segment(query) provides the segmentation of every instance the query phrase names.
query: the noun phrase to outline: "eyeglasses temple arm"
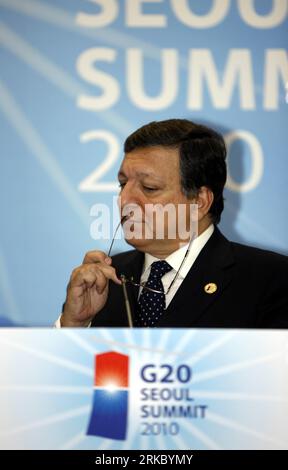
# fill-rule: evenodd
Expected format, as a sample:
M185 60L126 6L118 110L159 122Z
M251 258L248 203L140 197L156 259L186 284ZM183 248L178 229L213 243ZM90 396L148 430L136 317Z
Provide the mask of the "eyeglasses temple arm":
M193 242L197 236L198 235L194 232L193 232L190 239L186 252L178 270L175 277L174 278L170 284L167 290L166 295L169 293L171 288L177 279L182 267L189 253Z
M131 312L130 303L128 297L126 286L126 279L124 275L122 273L120 276L122 283L123 292L124 296L126 310L128 322L129 327L132 328L133 328L132 316Z
M112 249L115 239L116 235L121 224L125 222L132 214L132 212L131 211L128 215L124 215L119 222L114 232L111 244L109 248L107 256L109 257L111 253Z

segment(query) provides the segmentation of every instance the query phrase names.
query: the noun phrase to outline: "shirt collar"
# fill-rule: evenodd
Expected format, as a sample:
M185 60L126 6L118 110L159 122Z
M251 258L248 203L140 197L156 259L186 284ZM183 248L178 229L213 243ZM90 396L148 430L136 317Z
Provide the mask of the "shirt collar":
M214 231L214 226L212 223L203 233L193 240L189 253L183 265L179 274L179 278L185 278L192 266L197 257L211 236ZM175 272L177 272L181 264L189 244L186 244L175 251L168 256L165 260L172 267ZM144 275L150 268L153 262L160 260L149 253L145 253L145 257L142 275Z

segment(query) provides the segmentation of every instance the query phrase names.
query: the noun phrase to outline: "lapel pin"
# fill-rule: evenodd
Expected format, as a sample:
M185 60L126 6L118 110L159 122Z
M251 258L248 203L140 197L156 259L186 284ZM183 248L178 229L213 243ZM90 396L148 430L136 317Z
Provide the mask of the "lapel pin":
M204 290L207 294L212 294L216 292L217 290L217 285L214 283L209 283L205 285Z

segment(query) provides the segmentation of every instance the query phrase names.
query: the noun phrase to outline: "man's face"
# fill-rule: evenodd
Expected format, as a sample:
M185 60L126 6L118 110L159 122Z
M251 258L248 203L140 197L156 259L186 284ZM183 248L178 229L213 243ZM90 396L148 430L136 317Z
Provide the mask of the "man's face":
M189 228L190 220L190 205L192 201L182 193L180 182L179 153L176 149L157 146L137 149L126 154L121 165L118 175L121 190L119 202L122 216L131 213L130 218L124 224L124 232L126 240L137 249L146 252L159 254L177 249L184 240L179 237L178 224L183 224ZM171 218L164 214L163 223L164 230L159 239L159 226L155 218L155 205L165 206L168 204L174 206L174 229L175 237L171 236ZM184 217L179 217L178 207L181 205L181 213ZM129 233L129 240L127 236L127 229Z

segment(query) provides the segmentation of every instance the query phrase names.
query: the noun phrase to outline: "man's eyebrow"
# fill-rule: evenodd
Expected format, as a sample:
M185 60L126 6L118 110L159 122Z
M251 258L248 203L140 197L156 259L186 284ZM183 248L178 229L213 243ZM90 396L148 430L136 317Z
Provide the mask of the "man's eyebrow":
M141 171L142 172L136 172L136 175L140 177L151 177L157 180L162 181L163 181L162 178L153 173L149 172L145 172ZM118 172L118 178L122 177L127 178L127 176L124 171L123 172L122 170Z

